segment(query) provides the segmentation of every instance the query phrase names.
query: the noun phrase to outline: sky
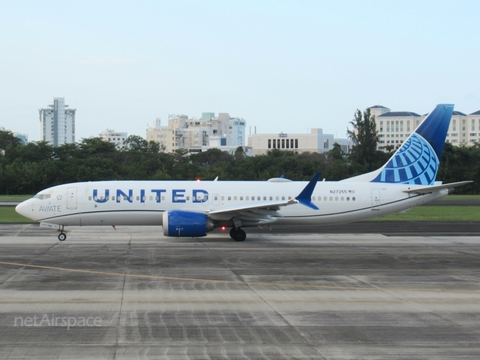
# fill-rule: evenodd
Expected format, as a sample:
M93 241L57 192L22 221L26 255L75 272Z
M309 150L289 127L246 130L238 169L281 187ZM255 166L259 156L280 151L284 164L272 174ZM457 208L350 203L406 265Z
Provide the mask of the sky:
M0 125L15 132L27 133L30 141L40 140L38 108L47 108L55 97L64 97L67 105L76 110L76 140L97 135L108 128L145 137L146 129L157 117L167 126L169 114L182 114L199 118L203 112L225 113L247 120L247 132L268 133L307 133L312 128L322 128L324 132L344 139L356 108L362 110L374 105L383 105L395 111L413 111L423 115L440 103L454 103L455 109L468 114L480 110L480 23L480 1L405 0L401 1L242 0L108 1L1 0L0 17Z

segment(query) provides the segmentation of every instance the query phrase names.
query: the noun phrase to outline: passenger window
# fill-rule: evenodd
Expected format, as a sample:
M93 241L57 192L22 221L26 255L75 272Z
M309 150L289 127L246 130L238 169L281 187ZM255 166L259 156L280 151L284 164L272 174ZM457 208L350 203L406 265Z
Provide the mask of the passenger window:
M285 200L285 196L282 196L282 200L284 201Z
M354 197L352 197L352 201L355 201L357 199Z
M333 201L333 197L330 197L329 200L332 201Z
M246 196L246 201L250 200L249 199L249 196Z
M273 199L272 195L271 197L270 195L269 200L272 201Z
M162 196L162 201L165 201L165 196Z
M228 196L228 201L231 201L231 196Z
M236 201L237 200L237 196L234 196L234 200Z
M138 197L137 195L136 200L139 201L140 199L139 195Z
M240 201L243 201L243 196L240 196Z
M92 198L93 197L89 196L89 200L92 200Z

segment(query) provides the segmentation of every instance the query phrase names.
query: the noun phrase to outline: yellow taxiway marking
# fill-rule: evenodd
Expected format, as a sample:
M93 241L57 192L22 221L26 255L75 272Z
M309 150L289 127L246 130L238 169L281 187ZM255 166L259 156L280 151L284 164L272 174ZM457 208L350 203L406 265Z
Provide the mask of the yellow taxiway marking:
M92 270L86 270L47 266L7 262L0 261L0 265L5 265L18 267L22 267L51 270L66 272L70 272L97 275L101 275L122 277L143 278L155 280L185 281L194 282L202 282L224 284L246 285L250 286L252 285L274 287L285 287L311 289L336 290L365 291L380 291L384 292L388 291L407 292L437 293L450 294L459 294L480 295L480 291L459 291L436 289L417 289L395 288L373 287L369 288L344 286L303 284L276 283L241 281L207 279L197 278L189 278L154 275L135 274L111 272Z

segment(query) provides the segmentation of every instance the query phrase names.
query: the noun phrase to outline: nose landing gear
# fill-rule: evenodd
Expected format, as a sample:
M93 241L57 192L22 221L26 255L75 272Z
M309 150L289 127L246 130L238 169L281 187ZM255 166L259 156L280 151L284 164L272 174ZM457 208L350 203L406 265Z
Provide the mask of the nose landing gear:
M58 231L60 232L58 236L58 240L61 241L65 241L67 237L67 236L64 231L64 225L59 225L58 227Z

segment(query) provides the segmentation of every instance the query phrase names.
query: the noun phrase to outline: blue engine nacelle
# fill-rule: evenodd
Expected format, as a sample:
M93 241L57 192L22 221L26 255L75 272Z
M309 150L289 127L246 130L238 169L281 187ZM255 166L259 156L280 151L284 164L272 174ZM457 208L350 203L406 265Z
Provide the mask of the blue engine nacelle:
M189 211L175 210L172 210L163 212L163 233L165 236L178 237L199 237L206 236L206 233L214 229L214 223L205 213Z

